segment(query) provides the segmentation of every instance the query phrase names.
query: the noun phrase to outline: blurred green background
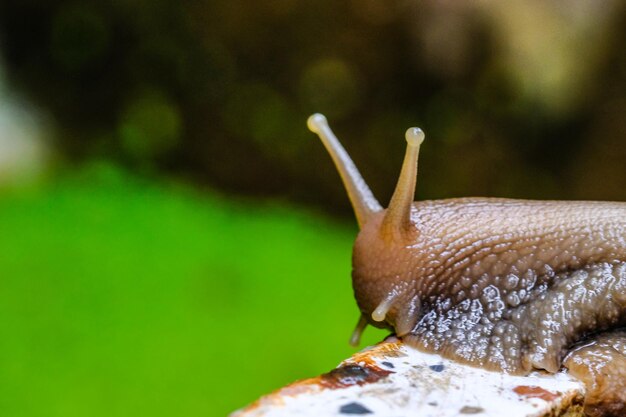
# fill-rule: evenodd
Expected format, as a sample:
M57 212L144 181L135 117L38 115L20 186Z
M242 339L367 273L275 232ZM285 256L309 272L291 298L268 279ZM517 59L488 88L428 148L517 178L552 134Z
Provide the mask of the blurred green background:
M289 382L327 371L355 350L346 344L358 316L349 285L351 245L357 229L343 188L326 152L305 126L306 116L317 111L325 113L377 196L384 204L391 195L404 153L403 131L416 124L428 133L421 155L417 199L480 195L525 198L626 200L626 115L626 3L622 0L487 1L483 2L346 0L342 1L162 0L64 1L0 1L0 391L0 414L15 416L222 416ZM364 344L375 343L386 333L368 328Z

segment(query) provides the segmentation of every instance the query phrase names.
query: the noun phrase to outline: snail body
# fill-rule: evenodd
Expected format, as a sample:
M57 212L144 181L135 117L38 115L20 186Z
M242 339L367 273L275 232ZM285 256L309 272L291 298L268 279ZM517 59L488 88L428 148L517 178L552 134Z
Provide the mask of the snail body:
M308 127L319 135L334 161L345 185L360 227L354 246L352 278L355 296L361 316L351 341L356 344L366 324L391 329L409 345L423 350L436 352L472 365L514 374L526 374L538 368L556 373L573 345L599 332L610 332L626 326L626 202L541 201L495 198L462 198L413 202L419 150L425 134L415 127L406 132L407 148L399 180L388 208L383 209L330 129L323 115L315 114L308 119Z

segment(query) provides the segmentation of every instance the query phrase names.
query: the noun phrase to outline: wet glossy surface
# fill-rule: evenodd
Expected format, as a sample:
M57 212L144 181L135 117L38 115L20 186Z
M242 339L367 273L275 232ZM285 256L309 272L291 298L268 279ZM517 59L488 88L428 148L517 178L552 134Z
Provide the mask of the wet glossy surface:
M582 380L586 384L585 413L591 417L622 417L626 415L626 330L621 330L599 335L588 342L573 350L565 359L564 364L572 375Z
M603 263L572 272L557 274L549 279L545 276L526 275L524 287L528 289L523 297L518 297L511 303L511 294L517 294L523 291L511 292L501 291L493 284L486 285L477 299L452 299L433 296L424 307L427 311L410 335L404 337L405 342L410 345L432 351L475 365L515 373L526 373L535 368L556 372L561 366L562 359L571 345L593 332L610 329L624 324L624 299L626 295L626 264L614 265Z

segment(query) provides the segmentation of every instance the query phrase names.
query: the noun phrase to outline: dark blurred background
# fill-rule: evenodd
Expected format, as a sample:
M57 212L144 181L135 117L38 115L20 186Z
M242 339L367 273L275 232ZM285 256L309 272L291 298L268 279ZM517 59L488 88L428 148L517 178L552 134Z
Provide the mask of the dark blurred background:
M311 112L321 111L327 115L378 196L384 201L390 195L402 155L402 133L407 126L420 125L428 134L418 195L429 198L474 194L540 198L624 199L622 159L626 151L624 140L626 55L623 51L626 24L624 1L485 2L481 3L422 1L217 1L31 1L3 2L0 11L0 37L8 84L44 110L54 122L51 144L65 162L80 162L95 158L110 158L135 171L172 175L240 194L284 197L348 215L349 209L338 179L321 147L305 128L304 121Z
M150 405L150 415L221 415L288 381L324 371L351 351L343 345L357 314L349 290L350 239L356 233L348 200L328 156L304 123L312 112L324 112L378 198L386 204L395 184L404 151L403 133L408 126L421 126L428 135L421 154L417 199L479 195L523 198L626 200L626 112L626 2L573 0L484 2L347 0L343 1L160 0L64 1L0 1L0 223L5 305L3 344L4 385L19 379L24 386L13 386L14 399L0 398L0 406L14 415L129 415ZM168 346L152 360L138 363L155 344ZM51 319L45 307L52 297L63 305ZM186 313L164 329L163 318L182 311ZM159 309L147 295L156 295L173 310ZM167 286L172 281L181 283L178 293ZM85 331L74 332L75 320L80 320ZM218 312L210 310L215 303L225 303ZM372 333L370 343L383 334ZM38 341L46 332L48 343Z

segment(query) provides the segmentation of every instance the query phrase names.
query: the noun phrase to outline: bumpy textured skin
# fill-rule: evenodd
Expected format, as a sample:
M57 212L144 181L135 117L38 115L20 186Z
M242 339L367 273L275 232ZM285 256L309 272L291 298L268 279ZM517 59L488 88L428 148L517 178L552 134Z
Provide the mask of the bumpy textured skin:
M569 370L571 374L585 382L587 389L585 400L585 413L591 417L622 417L626 415L626 331L622 330L599 335L593 339L576 348L566 357L564 364Z
M375 213L363 227L356 240L353 257L353 282L356 299L363 314L369 318L376 307L391 294L394 298L384 323L370 321L374 326L392 328L409 344L478 366L519 374L527 373L535 368L556 372L570 346L593 332L615 329L626 324L626 203L593 202L534 201L484 198L455 199L415 202L412 207L410 224L402 231L381 228L385 211Z

